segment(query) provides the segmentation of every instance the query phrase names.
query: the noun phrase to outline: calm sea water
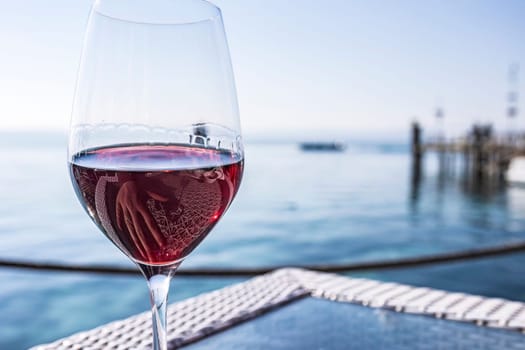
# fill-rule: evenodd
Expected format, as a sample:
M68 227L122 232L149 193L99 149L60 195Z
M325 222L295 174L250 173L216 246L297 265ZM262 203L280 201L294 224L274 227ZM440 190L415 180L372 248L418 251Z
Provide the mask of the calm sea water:
M525 189L499 187L480 190L462 178L459 163L455 172L442 173L433 155L426 156L421 181L413 185L408 148L402 145L358 144L349 143L345 153L302 153L296 144L248 143L246 147L246 172L239 195L226 215L213 232L185 263L185 267L224 267L352 262L420 255L486 246L525 239ZM31 142L17 135L2 135L0 142L0 190L0 257L62 262L131 265L92 224L77 202L68 177L62 139L56 136L30 138ZM140 277L104 277L93 275L29 272L0 268L0 349L22 349L146 310L149 306L146 284ZM525 301L524 253L504 257L428 267L360 273L367 277ZM230 279L182 278L174 279L170 300L178 300L242 280Z

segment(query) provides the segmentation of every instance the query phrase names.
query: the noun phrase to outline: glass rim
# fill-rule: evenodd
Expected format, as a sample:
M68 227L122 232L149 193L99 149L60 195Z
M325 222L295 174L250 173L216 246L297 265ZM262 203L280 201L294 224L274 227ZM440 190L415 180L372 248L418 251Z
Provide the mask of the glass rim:
M135 18L127 16L123 16L112 14L111 12L101 8L103 0L96 0L92 8L92 14L96 14L111 20L134 24L151 25L171 26L184 25L189 25L202 23L210 21L214 21L221 18L221 11L219 7L207 0L183 0L186 1L190 1L204 5L210 13L208 15L198 16L194 16L196 19L151 20Z

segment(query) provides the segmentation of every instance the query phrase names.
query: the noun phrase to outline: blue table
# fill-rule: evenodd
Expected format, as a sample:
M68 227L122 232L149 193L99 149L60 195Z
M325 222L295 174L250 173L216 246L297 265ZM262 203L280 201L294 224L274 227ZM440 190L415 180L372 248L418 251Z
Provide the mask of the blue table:
M287 305L257 318L183 348L188 350L235 349L241 350L273 349L277 350L318 349L344 350L351 349L386 349L390 350L427 349L473 349L502 350L525 349L525 337L520 333L477 326L470 324L437 319L418 315L413 315L320 299L306 298Z

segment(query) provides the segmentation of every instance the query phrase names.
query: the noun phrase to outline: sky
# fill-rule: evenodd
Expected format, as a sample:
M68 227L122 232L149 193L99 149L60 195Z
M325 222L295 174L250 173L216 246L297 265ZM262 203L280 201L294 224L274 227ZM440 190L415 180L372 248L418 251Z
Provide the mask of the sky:
M434 113L437 106L443 107L445 128L450 135L462 134L473 122L492 122L500 130L525 128L525 113L520 114L515 123L509 124L505 117L509 64L521 63L521 78L517 84L521 97L520 106L525 107L525 1L517 0L382 0L215 0L215 4L222 9L236 81L243 129L246 133L286 133L299 130L316 133L335 130L353 135L404 135L411 121L418 119L428 131L436 128ZM0 130L67 130L83 36L92 0L1 0L0 21Z

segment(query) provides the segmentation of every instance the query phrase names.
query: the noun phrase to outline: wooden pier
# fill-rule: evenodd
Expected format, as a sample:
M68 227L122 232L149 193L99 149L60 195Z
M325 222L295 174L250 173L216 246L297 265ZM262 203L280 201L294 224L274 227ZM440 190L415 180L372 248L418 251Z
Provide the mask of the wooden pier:
M473 125L469 132L463 137L455 139L438 138L424 142L422 136L422 129L418 123L412 123L412 135L411 139L414 173L417 173L421 165L421 159L425 152L434 152L440 155L440 159L455 158L457 155L463 157L465 169L472 177L479 179L503 179L507 171L512 160L516 157L525 156L525 139L521 134L520 136L514 135L498 136L495 134L491 125Z

